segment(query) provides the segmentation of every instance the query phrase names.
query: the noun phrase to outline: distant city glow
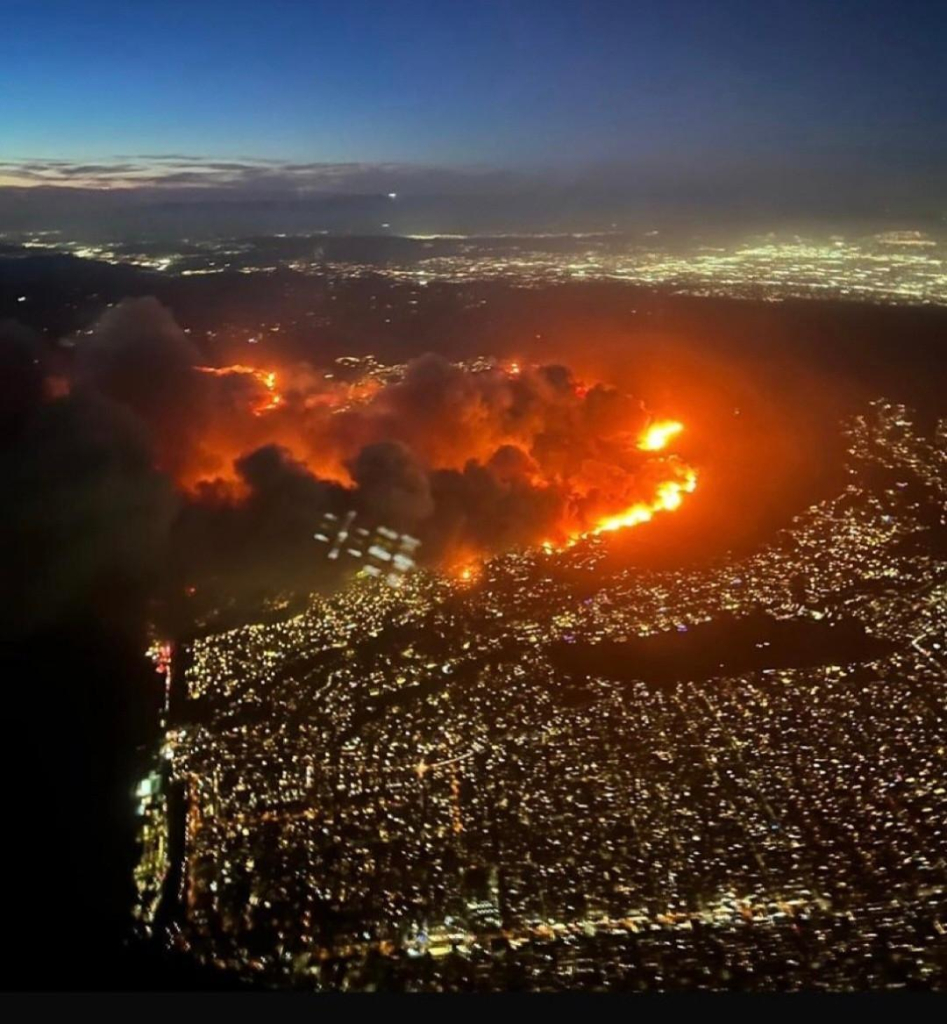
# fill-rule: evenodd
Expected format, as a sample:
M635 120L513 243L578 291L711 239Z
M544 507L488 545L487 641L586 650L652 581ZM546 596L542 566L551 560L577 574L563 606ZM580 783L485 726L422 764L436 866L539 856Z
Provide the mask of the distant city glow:
M420 259L362 263L282 256L269 245L255 259L251 242L234 252L233 242L204 241L197 247L202 253L169 251L156 255L151 247L118 246L67 239L58 233L28 233L18 240L24 247L67 252L78 257L132 265L181 276L215 275L236 269L243 273L267 273L282 267L306 274L324 274L328 265L344 276L376 274L417 286L440 280L462 284L496 278L532 284L574 281L618 281L646 287L662 287L681 294L779 300L798 298L947 304L947 259L944 242L918 231L882 232L866 237L826 236L815 238L761 236L711 245L699 241L673 246L664 243L660 234L624 236L617 234L526 235L533 243L525 253L511 235L509 247L473 236L438 234L412 237L418 245L437 240L449 249L438 256L419 251ZM546 249L536 243L549 236L570 242L567 247Z

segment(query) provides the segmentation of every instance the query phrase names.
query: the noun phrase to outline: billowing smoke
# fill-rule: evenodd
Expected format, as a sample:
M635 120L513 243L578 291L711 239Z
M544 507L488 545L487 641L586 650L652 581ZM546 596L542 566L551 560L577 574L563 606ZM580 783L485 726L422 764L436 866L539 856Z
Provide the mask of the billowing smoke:
M213 596L241 604L253 603L275 589L309 590L330 581L327 574L331 567L318 557L313 540L314 527L326 512L340 513L348 509L349 493L338 484L317 478L285 449L273 444L262 446L237 459L235 469L240 487L238 500L230 487L207 484L184 502L169 534L170 569L173 597L183 588L186 594L212 587Z
M164 596L212 590L235 601L283 589L310 589L335 582L312 537L324 514L357 511L362 520L410 532L422 539L422 556L435 565L539 541L565 542L636 503L649 503L669 483L679 489L688 469L674 457L640 451L638 441L650 418L640 403L608 385L579 382L565 366L457 365L431 353L414 360L392 376L373 370L351 378L306 365L206 367L204 355L157 300L136 298L109 309L89 334L73 339L74 357L69 367L54 366L36 339L11 326L4 327L1 472L13 485L3 511L5 529L24 541L8 566L26 618L74 601L121 576Z
M84 603L122 601L121 594L149 587L165 548L178 503L171 481L155 469L150 431L134 410L94 388L76 386L69 394L56 375L44 377L45 352L39 340L9 326L0 328L0 349L3 353L3 414L0 438L0 478L4 483L4 497L0 505L0 532L7 540L1 584L11 613L5 619L14 632L52 619Z
M428 473L411 449L398 441L377 441L364 446L348 466L357 491L357 503L360 511L366 518L375 518L380 514L389 526L399 529L413 529L428 519L435 511Z
M89 337L78 346L75 371L76 387L90 390L133 411L149 431L158 467L172 474L178 472L192 455L199 436L206 427L208 412L202 391L202 380L193 368L200 362L200 354L177 324L169 311L153 298L144 298L122 302L104 314Z

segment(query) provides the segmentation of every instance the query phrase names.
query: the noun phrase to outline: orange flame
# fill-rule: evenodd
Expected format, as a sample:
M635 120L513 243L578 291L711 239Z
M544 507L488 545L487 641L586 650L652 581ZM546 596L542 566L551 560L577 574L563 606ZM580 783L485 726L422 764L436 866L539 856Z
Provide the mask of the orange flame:
M196 367L197 371L215 376L244 375L252 376L256 381L262 385L268 394L253 406L251 410L256 417L273 410L280 406L283 400L282 396L277 390L277 376L275 372L256 368L241 364L234 364L229 366L217 367L200 366Z
M560 547L569 547L586 538L637 526L650 521L657 512L675 511L682 505L685 494L692 493L697 487L697 472L688 466L681 478L662 481L656 488L655 497L649 502L639 502L618 513L603 517L590 529L573 533L564 545L555 545L550 540L543 541L541 547L548 554ZM676 421L659 421L650 425L638 438L638 449L646 451L655 451L664 448L670 440L684 429L683 424Z
M481 566L473 564L468 564L459 568L455 572L455 578L458 582L463 584L476 582L481 574Z
M623 433L605 439L619 450L615 465L590 463L591 469L563 479L547 474L529 455L529 436L485 436L483 448L464 454L485 460L502 439L506 448L521 448L524 465L516 469L518 483L537 488L572 483L563 511L565 521L553 527L555 539L544 539L539 547L549 555L575 544L580 540L651 522L656 513L676 511L697 487L697 473L674 457L666 459L662 456L685 427L677 420L663 419L651 421L637 436ZM282 414L257 424L227 425L207 432L206 441L194 466L178 475L178 484L189 491L211 483L219 494L233 501L241 501L246 489L231 463L244 450L265 442L280 444L313 473L348 487L353 484L346 466L344 446L328 445L326 453L314 453L310 440L293 418ZM290 383L300 415L343 412L360 403L370 403L388 384L369 373L357 380L316 386L300 392L300 378L293 376ZM285 405L276 371L243 364L197 367L199 372L221 378L237 375L252 378L241 397L242 412L261 418ZM467 550L446 572L460 584L474 584L482 574L481 554ZM633 482L633 464L646 461L645 478L654 482L652 496L618 511L608 511L642 490ZM511 379L528 371L526 362L512 360L497 365ZM454 452L447 455L428 454L430 461L441 466L453 466ZM573 379L574 396L581 402L589 391L589 384ZM643 453L663 453L658 458L624 460L632 447ZM313 429L322 429L323 420L316 415ZM598 502L593 512L586 501Z
M683 423L669 420L652 423L644 432L639 439L638 444L639 449L646 451L658 451L664 449L669 441L683 430Z
M658 486L656 496L651 503L637 503L619 514L603 518L593 529L583 536L598 535L627 527L632 527L651 520L655 513L662 511L674 511L683 503L683 494L692 492L696 489L697 481L696 471L689 469L683 480L671 480L663 482Z

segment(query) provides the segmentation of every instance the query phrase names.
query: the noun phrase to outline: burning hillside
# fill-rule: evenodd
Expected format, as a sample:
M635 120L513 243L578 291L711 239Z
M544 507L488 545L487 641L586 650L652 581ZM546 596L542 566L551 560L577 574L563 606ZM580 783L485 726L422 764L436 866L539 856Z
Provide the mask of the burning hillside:
M369 376L341 383L334 375L299 366L281 370L243 365L195 368L209 379L211 414L176 479L193 501L244 502L253 486L243 468L252 454L275 444L279 459L296 474L344 489L350 502L370 518L436 538L439 557L449 557L458 549L486 554L512 544L570 544L582 536L615 531L648 522L659 511L674 511L697 485L696 472L669 450L684 427L680 422L652 420L640 403L606 384L579 381L564 366L480 365L472 367L429 355L409 362L393 380L383 384Z
M90 565L115 557L117 569L156 572L172 593L200 591L212 581L218 594L312 588L325 581L313 535L323 516L349 514L420 538L422 562L454 570L500 551L539 544L562 548L585 536L626 529L678 508L697 484L696 472L675 450L684 425L654 418L638 400L606 382L580 379L565 366L486 360L458 363L430 353L396 367L344 359L326 366L266 361L215 366L155 299L122 301L76 342L71 367L45 370L66 386L36 388L35 407L22 428L40 432L24 442L75 468L77 492L64 497L63 543L82 544L74 517L101 507L100 494L121 493L126 509L120 522L102 524L101 537L116 541L89 553ZM97 491L85 495L82 482L95 478ZM42 360L28 364L43 376Z

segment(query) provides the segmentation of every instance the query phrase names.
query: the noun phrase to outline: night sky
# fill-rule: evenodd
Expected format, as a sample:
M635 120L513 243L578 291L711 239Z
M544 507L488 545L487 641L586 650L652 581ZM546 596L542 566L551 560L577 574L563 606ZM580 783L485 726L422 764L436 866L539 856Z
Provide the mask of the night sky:
M619 190L649 179L688 194L719 180L738 193L762 181L774 199L785 187L804 191L808 200L860 190L867 208L897 195L939 210L947 171L946 64L947 6L928 2L701 0L572 0L399 0L391 3L363 0L209 0L132 3L122 0L4 0L4 57L0 70L0 185L68 184L101 188L188 185L349 192L401 190L430 193L484 192L511 180L583 181L590 190Z

